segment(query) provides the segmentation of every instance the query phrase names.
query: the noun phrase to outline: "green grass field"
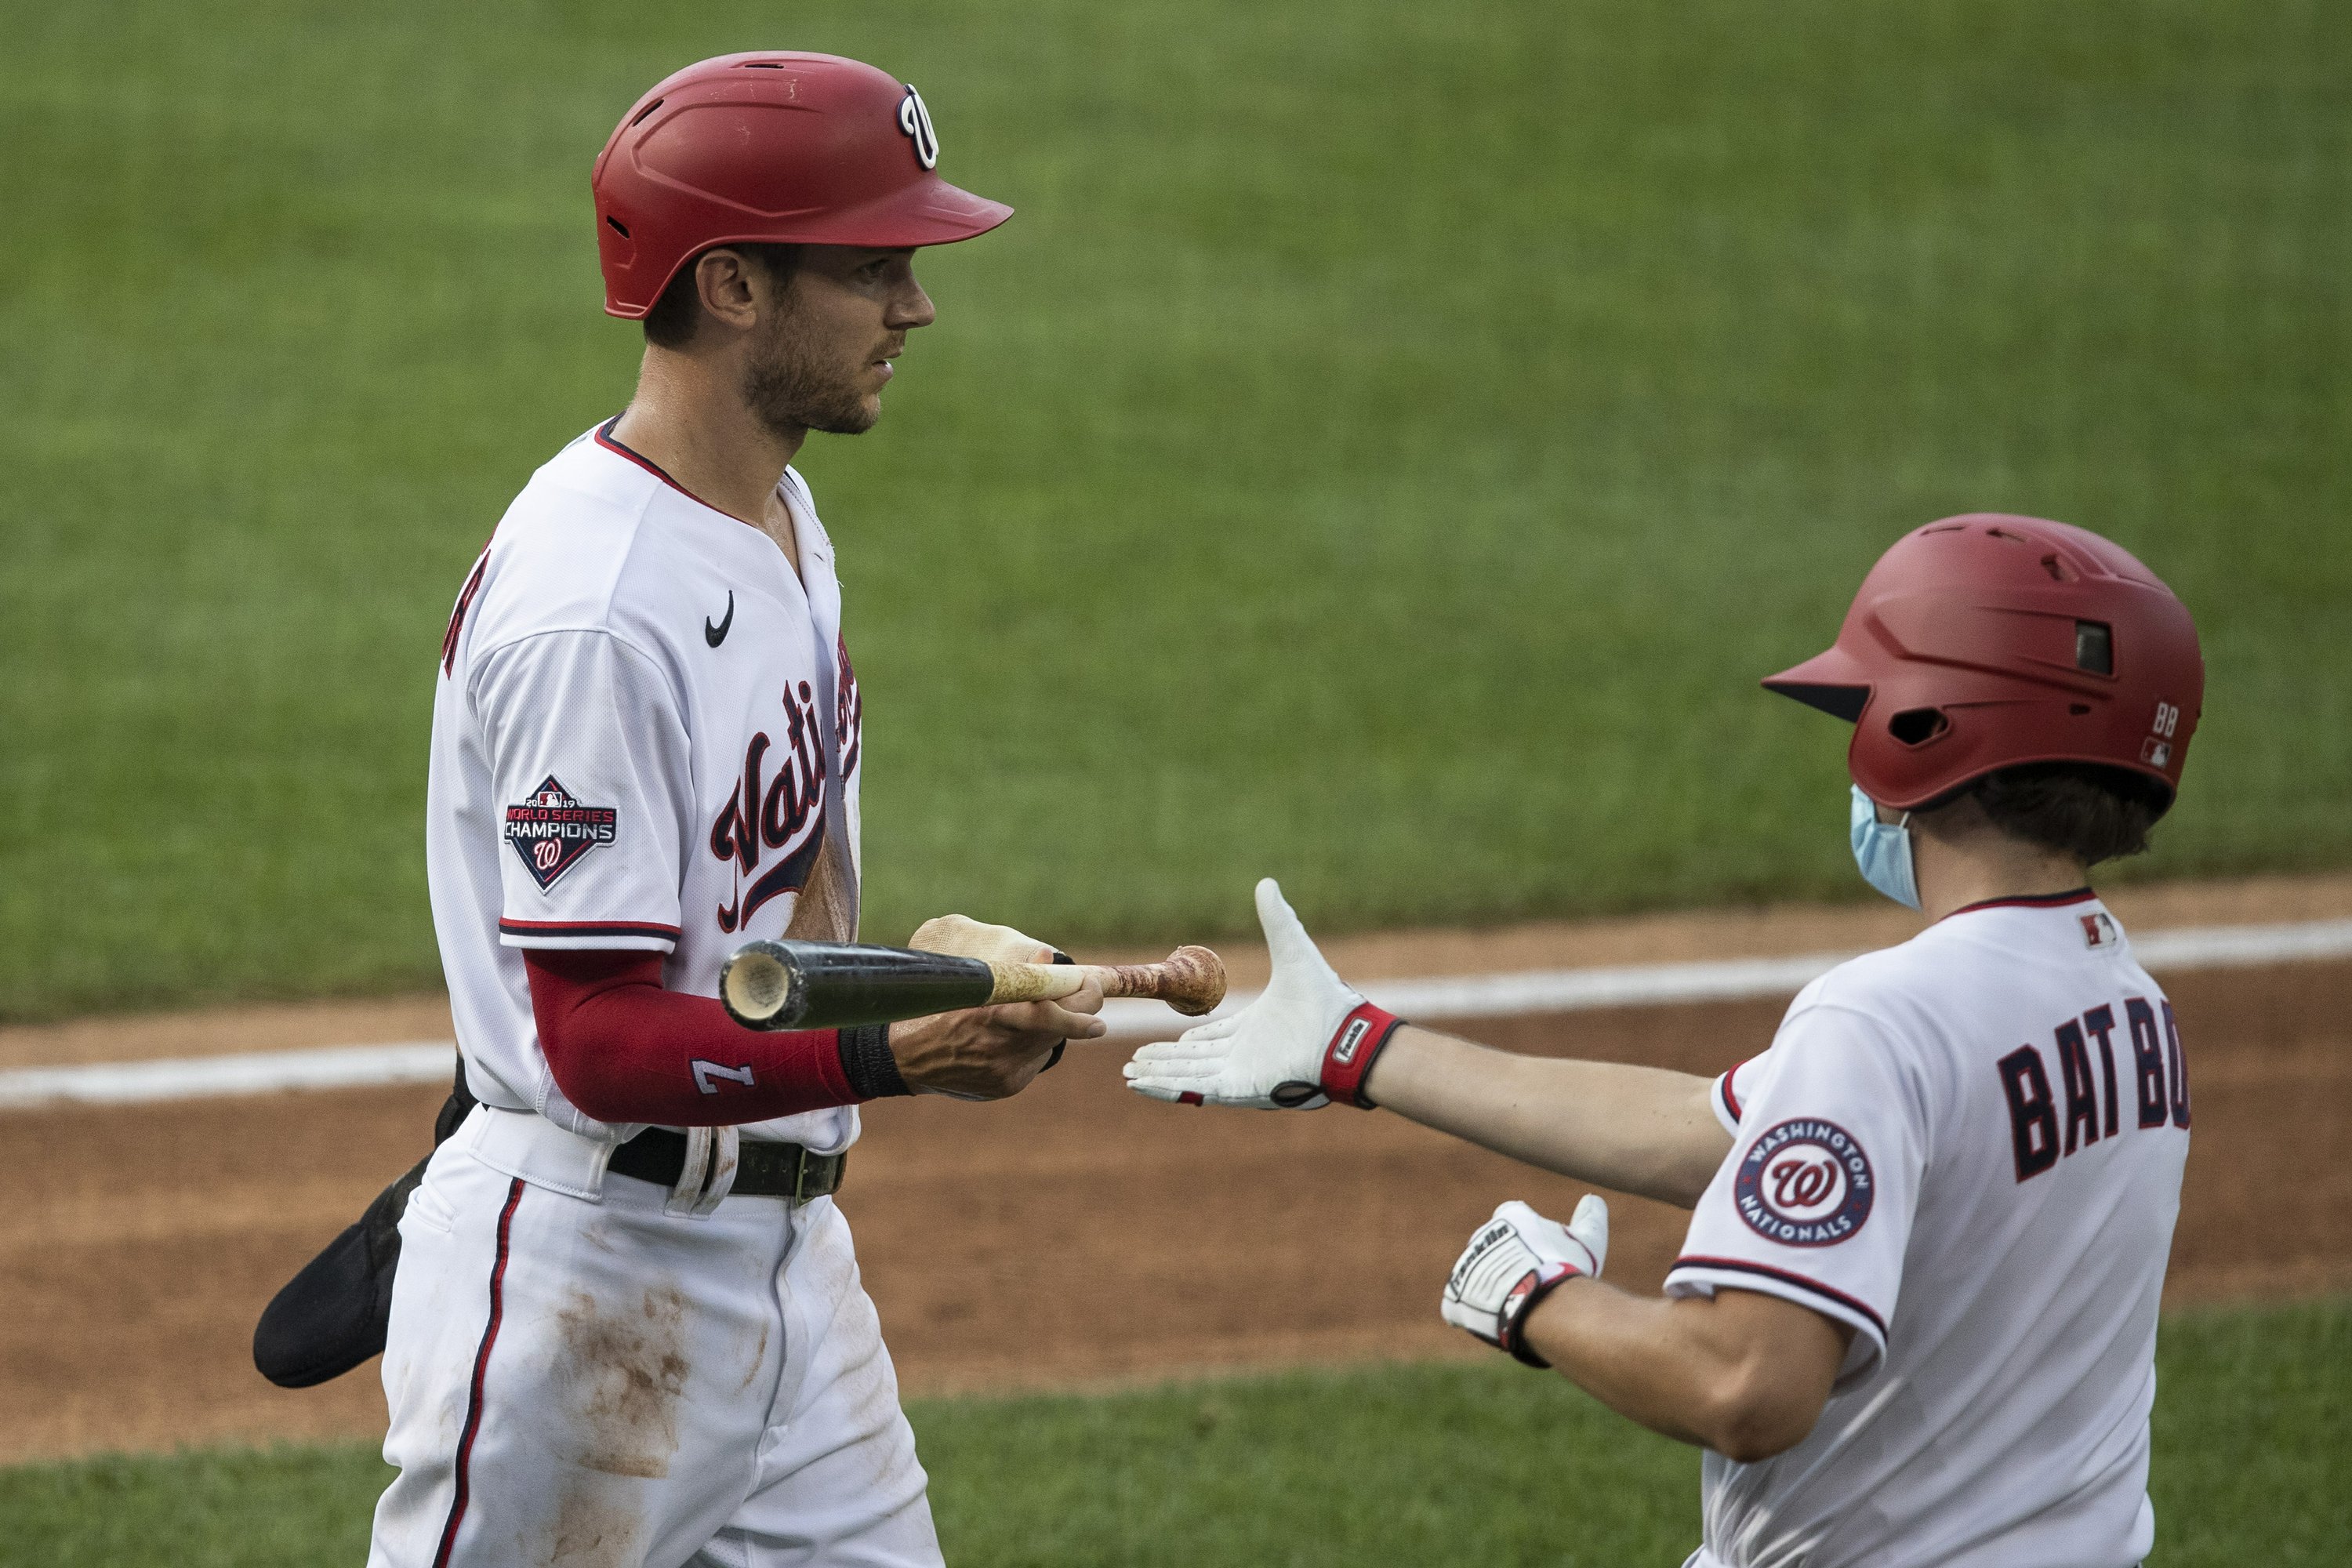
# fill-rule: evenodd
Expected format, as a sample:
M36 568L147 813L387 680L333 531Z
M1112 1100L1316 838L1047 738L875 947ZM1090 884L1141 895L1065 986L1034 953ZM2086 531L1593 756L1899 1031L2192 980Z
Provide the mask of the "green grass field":
M868 715L869 932L887 938L951 906L1073 942L1245 930L1251 879L1272 870L1325 929L1858 891L1843 846L1842 731L1752 683L1826 640L1867 562L1906 526L1966 508L2039 510L2113 532L2169 576L2201 617L2213 679L2185 803L2147 870L2184 874L2352 861L2352 8L2314 0L1788 0L1091 4L519 5L4 1L0 145L0 1016L434 984L419 830L435 650L462 570L530 468L628 395L635 331L600 316L586 173L616 114L662 71L730 47L805 46L871 57L921 86L942 127L945 173L1021 208L1001 234L925 258L941 323L917 339L876 434L814 443L803 461L841 547Z
M1698 1541L1696 1454L1630 1426L1560 1382L1497 1361L1486 1363L1299 1373L1106 1396L933 1402L912 1407L948 1558L961 1568L1321 1568L1325 1565L1672 1568ZM2153 1477L2159 1568L2336 1568L2352 1534L2341 1413L2352 1396L2352 1304L2172 1315L2161 1333ZM0 1472L0 1563L81 1568L170 1562L176 1568L302 1568L363 1556L371 1502L389 1474L369 1447L101 1460Z

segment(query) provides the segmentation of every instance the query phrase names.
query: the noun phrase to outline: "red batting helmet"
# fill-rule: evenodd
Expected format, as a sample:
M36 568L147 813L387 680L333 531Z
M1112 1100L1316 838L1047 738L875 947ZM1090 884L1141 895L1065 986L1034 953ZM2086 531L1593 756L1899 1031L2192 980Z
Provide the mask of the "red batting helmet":
M2046 761L2107 764L2158 781L2171 797L2200 715L2204 676L2197 633L2187 608L2160 580L2124 549L2082 528L2033 518L1982 512L1947 519L1915 531L1890 548L1864 580L1832 647L1761 684L1857 724L1848 757L1851 776L1868 796L1895 810L1920 808L2000 768Z
M940 146L927 109L916 89L872 66L837 57L803 53L745 53L700 61L658 82L625 115L596 162L592 177L608 314L639 320L650 310L682 264L707 248L732 243L810 243L890 248L941 244L972 237L1003 222L1013 209L950 185L935 173Z

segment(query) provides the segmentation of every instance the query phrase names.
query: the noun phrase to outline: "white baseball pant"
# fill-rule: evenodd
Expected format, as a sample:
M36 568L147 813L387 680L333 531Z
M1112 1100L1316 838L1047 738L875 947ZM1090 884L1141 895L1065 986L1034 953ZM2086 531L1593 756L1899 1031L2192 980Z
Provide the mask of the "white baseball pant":
M729 1196L704 1218L666 1212L668 1189L605 1173L596 1147L532 1115L484 1109L436 1152L405 1213L383 1376L392 1419L383 1455L401 1470L377 1508L369 1568L509 1568L517 1564L597 1568L935 1568L941 1563L921 1470L873 1305L861 1288L847 1224L829 1197L793 1206L780 1197Z

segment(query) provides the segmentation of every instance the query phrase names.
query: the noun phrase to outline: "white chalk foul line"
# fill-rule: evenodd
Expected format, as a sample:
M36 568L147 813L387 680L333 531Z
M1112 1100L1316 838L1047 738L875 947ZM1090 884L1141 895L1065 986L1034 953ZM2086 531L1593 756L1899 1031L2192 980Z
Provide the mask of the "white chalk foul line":
M2279 963L2322 961L2352 956L2352 919L2282 924L2172 928L2131 939L2134 953L2147 969L2186 970L2249 966Z
M1370 999L1402 1016L1450 1020L1789 995L1854 953L1837 951L1787 957L1510 973L1371 982L1363 988ZM363 1087L446 1081L452 1072L454 1043L438 1041L0 1071L0 1110L63 1103L122 1104L254 1094L285 1089ZM2133 953L2149 970L2181 971L2352 958L2352 919L2267 925L2172 928L2132 939ZM1192 1024L1157 1002L1114 998L1103 1010L1111 1037L1166 1037ZM1212 1016L1228 1016L1257 994L1236 992Z
M295 1089L333 1089L450 1080L454 1068L454 1041L341 1047L196 1058L17 1069L0 1072L0 1110L60 1103L122 1104L244 1095Z

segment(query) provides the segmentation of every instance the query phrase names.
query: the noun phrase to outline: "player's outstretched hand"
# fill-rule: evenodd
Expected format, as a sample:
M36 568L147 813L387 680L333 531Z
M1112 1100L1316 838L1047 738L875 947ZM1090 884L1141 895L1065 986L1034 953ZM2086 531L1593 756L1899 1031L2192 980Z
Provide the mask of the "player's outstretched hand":
M1271 878L1257 883L1255 900L1273 963L1269 984L1260 995L1234 1016L1196 1026L1173 1041L1147 1044L1123 1068L1130 1088L1150 1097L1170 1101L1270 1109L1311 1109L1329 1103L1336 1091L1351 1100L1380 1041L1369 1018L1350 1047L1349 1059L1336 1074L1326 1072L1329 1058L1359 1015L1375 1011L1330 968Z
M1473 1237L1452 1271L1440 1300L1444 1320L1538 1368L1549 1365L1525 1344L1521 1330L1531 1310L1553 1289L1571 1277L1600 1277L1608 1249L1608 1217L1605 1201L1594 1194L1582 1198L1567 1226L1543 1216L1521 1201L1506 1202Z
M936 1015L891 1026L887 1041L903 1079L915 1090L970 1100L996 1100L1017 1093L1044 1069L1064 1040L1098 1038L1107 1029L1097 1015L1104 1003L1099 985L1090 978L1079 991L1056 1002L1012 1003Z

